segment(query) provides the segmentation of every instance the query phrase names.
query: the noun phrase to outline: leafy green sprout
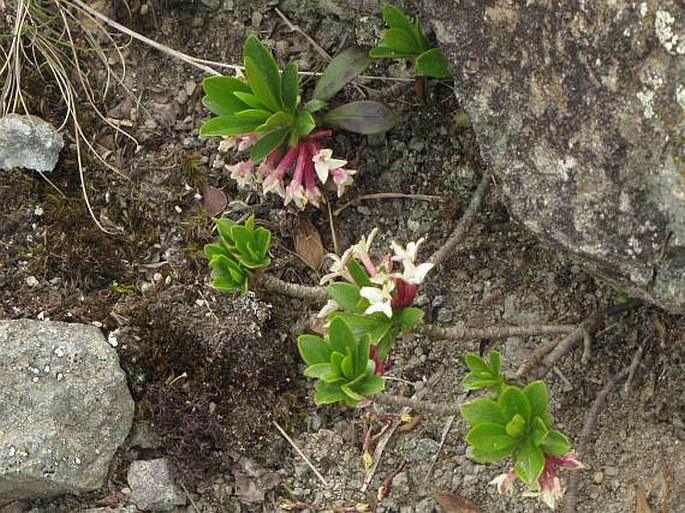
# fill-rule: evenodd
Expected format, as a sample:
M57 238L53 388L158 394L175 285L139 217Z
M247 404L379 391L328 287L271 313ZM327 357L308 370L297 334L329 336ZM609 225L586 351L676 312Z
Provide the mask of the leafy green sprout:
M382 9L384 22L388 27L384 32L381 41L378 46L370 50L369 55L373 58L404 58L413 60L415 75L420 76L439 78L447 78L452 75L446 59L441 50L430 45L422 32L418 15L413 23L406 14L392 4L385 4Z
M255 216L251 216L241 225L230 219L224 218L213 218L219 234L219 241L205 245L204 253L212 270L211 277L213 287L224 292L239 290L245 293L249 290L250 284L256 273L270 265L270 259L268 255L271 237L270 231L262 227L255 227Z
M496 479L501 492L512 489L515 478L520 479L527 487L530 494L539 494L546 503L552 507L563 492L554 471L555 466L574 468L582 467L571 451L571 445L567 437L558 430L553 429L554 419L549 410L549 393L544 381L535 381L523 387L506 383L501 371L501 355L496 351L490 351L488 361L470 352L465 358L469 371L462 384L469 390L485 389L491 392L493 398L477 398L461 406L461 415L471 427L466 436L466 441L472 448L472 459L482 463L494 462L512 458L514 463L513 470Z

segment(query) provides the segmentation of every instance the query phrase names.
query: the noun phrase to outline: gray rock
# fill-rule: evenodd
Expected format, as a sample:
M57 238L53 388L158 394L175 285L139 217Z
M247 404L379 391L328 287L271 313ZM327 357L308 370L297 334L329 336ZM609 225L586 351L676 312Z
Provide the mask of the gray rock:
M117 354L96 327L86 325L26 320L0 321L0 346L2 350L0 361L0 505L15 500L52 496L68 493L76 494L97 489L103 484L113 454L128 434L133 418L134 404L127 387L124 373L119 366Z
M685 313L685 74L685 4L678 0L590 2L533 2L428 0L422 5L451 64L458 100L471 118L482 152L493 171L499 176L510 213L542 239L556 244L578 258L585 268L631 294L648 299L676 313Z
M177 506L185 505L186 497L175 484L171 476L168 464L165 458L146 461L135 461L131 463L127 477L128 484L131 491L130 501L139 509L145 511L167 511Z
M0 118L0 170L10 170L16 168L25 168L43 172L51 172L57 163L60 152L64 145L63 138L51 124L35 116L14 114L9 114Z

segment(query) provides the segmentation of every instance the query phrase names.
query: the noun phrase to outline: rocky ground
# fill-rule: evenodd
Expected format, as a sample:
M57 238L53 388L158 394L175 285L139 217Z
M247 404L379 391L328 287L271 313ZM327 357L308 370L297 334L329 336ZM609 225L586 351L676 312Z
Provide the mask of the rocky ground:
M83 119L99 147L126 174L120 177L89 159L85 186L99 220L116 235L103 234L88 216L83 201L73 148L68 142L57 169L49 176L64 196L39 176L20 171L2 172L0 188L0 319L49 319L100 326L118 353L137 407L133 432L113 461L108 481L102 491L55 500L15 503L10 511L57 512L105 508L132 512L133 491L148 473L163 476L156 460L166 457L175 486L167 490L180 511L278 511L282 506L311 511L349 511L368 503L379 512L469 511L444 502L463 497L484 512L528 512L545 510L536 500L500 497L488 482L506 468L502 465L476 465L467 458L463 422L428 413L392 435L367 486L361 448L364 426L378 433L401 409L377 406L356 410L314 406L294 343L317 306L267 293L234 298L212 291L201 247L212 239L212 224L202 205L211 185L228 195L227 216L252 212L275 233L273 273L290 282L315 284L324 269L313 271L295 253L292 239L298 216L284 211L278 200L237 189L222 166L233 157L218 154L216 141L197 138L198 127L208 114L200 102L202 72L136 42L127 47L128 85L136 97L120 93L108 104L108 116L122 121L141 146L108 131L93 119ZM581 365L580 350L569 355L548 375L553 411L562 429L578 441L586 414L600 389L643 347L645 352L629 387L620 387L606 399L585 455L578 512L635 512L635 486L645 488L652 511L685 512L685 343L685 320L646 305L625 315L610 319L596 337L590 362ZM345 92L352 98L364 94L382 98L398 113L399 125L385 136L364 138L342 134L332 142L336 155L345 156L359 171L353 189L331 205L339 245L344 248L378 225L377 249L387 249L390 240L407 241L427 237L426 254L439 247L463 212L484 168L474 135L448 84L430 84L423 101L408 84L371 80ZM444 267L424 287L418 301L429 321L441 325L484 326L541 323L576 323L614 301L618 292L581 271L574 261L540 243L508 217L496 182L473 226ZM275 7L331 55L350 44L374 44L382 28L378 2L226 1L130 3L131 18L122 11L119 19L141 33L194 56L237 64L245 35L254 31L274 48L278 60L296 60L301 70L320 70L325 60L302 34L292 30ZM432 341L419 336L400 340L391 358L389 392L409 396L423 390L424 398L438 404L462 399L463 353L497 346L511 371L548 337L514 338L494 343ZM289 433L329 484L325 487L279 433L274 421ZM306 213L321 234L327 250L333 250L328 214L311 210ZM400 63L374 65L372 73L405 78L410 72ZM375 505L376 489L404 463L387 498ZM343 209L348 200L383 192L404 193L406 198L369 197ZM36 114L58 123L59 107L46 107Z

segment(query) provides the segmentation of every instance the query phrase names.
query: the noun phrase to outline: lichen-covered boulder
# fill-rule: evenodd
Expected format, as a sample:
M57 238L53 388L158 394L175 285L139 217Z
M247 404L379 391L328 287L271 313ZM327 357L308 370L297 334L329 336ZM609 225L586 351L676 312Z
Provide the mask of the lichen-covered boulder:
M587 268L631 294L646 298L676 313L685 313L685 4L679 0L554 2L549 0L514 2L506 0L424 0L424 18L432 22L440 44L452 65L458 99L471 118L484 158L498 177L512 215L545 241L554 242L576 256Z
M0 506L11 501L53 496L68 493L77 494L98 489L103 483L113 454L126 437L132 424L134 405L115 352L97 328L88 325L28 320L0 321L0 484Z
M15 168L25 168L43 172L51 172L57 164L60 152L65 144L62 137L51 124L35 116L14 114L9 114L0 118L0 170L11 170Z

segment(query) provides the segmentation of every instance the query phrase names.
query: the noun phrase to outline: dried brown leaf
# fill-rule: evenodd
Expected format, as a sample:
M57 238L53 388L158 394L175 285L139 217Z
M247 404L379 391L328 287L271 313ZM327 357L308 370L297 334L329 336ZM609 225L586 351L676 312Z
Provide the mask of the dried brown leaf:
M398 427L398 431L404 432L412 430L423 418L423 414L406 414L406 417L404 414L401 419L403 423Z
M435 498L437 502L441 507L444 513L481 513L481 509L471 502L451 492L444 490L439 490L435 492Z
M215 216L221 214L227 206L227 197L223 191L209 184L204 184L202 188L202 195L203 207L209 216Z
M636 504L635 513L652 513L652 512L647 501L646 496L644 489L641 485L636 485L635 488Z
M324 250L321 238L319 232L308 217L300 216L295 224L294 235L294 243L296 252L303 261L314 270L318 270L322 263L324 258Z

